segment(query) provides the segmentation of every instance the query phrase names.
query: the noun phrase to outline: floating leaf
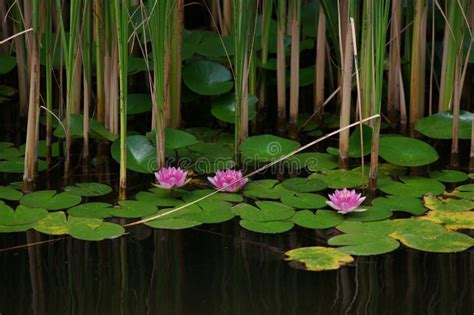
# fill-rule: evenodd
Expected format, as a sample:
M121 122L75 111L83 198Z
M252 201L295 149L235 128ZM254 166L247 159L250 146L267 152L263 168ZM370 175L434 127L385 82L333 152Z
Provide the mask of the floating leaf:
M465 229L474 229L474 211L454 212L434 211L430 211L427 215L420 218L432 221L439 224L443 224L446 228L450 230Z
M212 105L211 112L213 116L222 121L233 124L235 123L236 101L235 95L234 91L229 93L225 94L218 97L212 101ZM258 101L257 97L253 95L248 95L248 120L254 119L256 115L255 105Z
M337 189L348 188L353 188L361 186L362 182L362 177L361 168L356 168L352 170L326 170L321 173L315 173L309 176L309 178L314 179L318 179L326 182L329 188ZM365 173L364 182L367 183L369 179ZM369 171L366 169L366 174Z
M363 129L363 154L361 154L361 131L359 127L355 127L354 130L350 136L349 141L349 151L348 153L350 157L357 158L361 157L361 155L365 156L369 154L371 150L372 130L370 126L364 124L362 125Z
M428 137L436 139L452 139L453 123L453 116L452 112L440 112L424 118L418 120L414 128L419 132ZM473 117L474 115L470 112L461 110L459 116L459 126L458 135L459 139L471 139L471 129Z
M19 149L13 147L9 147L9 148L2 149L0 152L0 160L10 160L24 155L23 154Z
M24 159L23 157L19 157L14 159L4 161L0 161L0 174L1 172L8 173L17 173L22 174L24 171ZM46 162L42 160L38 160L38 171L42 171L47 170L48 166Z
M293 178L287 179L282 182L282 186L287 189L293 191L302 193L313 192L323 190L327 187L326 183L318 179L303 178L295 177L297 178Z
M356 212L350 213L346 215L347 220L356 221L376 221L383 220L389 218L393 215L392 211L389 210L384 208L372 207L363 207L368 210L361 212Z
M45 140L42 140L38 141L38 157L42 158L46 158L47 148L46 142ZM51 148L51 157L58 157L59 155L59 143L57 142L53 142ZM22 155L24 155L25 149L25 144L24 144L19 147L19 149L22 153Z
M208 224L224 222L230 220L234 217L232 210L232 204L228 202L220 200L205 200L198 203L198 207L193 207L198 211L189 211L188 207L183 209L183 210L179 216L180 219L184 219L190 221Z
M220 95L228 92L233 88L232 76L229 70L224 66L218 63L210 61L201 60L197 61L193 61L184 65L182 72L183 80L187 87L191 90L202 95Z
M241 202L243 201L243 197L239 194L233 193L220 192L216 193L215 190L209 189L201 189L199 190L195 190L191 191L181 190L177 191L177 195L183 198L184 202L191 202L201 198L210 194L211 193L215 193L207 198L206 200L213 201Z
M292 222L284 221L279 221L261 222L248 220L240 220L240 225L244 228L251 231L259 233L272 234L282 233L288 231L292 229L294 225Z
M443 170L439 171L433 171L429 173L430 177L437 180L441 182L454 183L458 182L462 182L468 179L468 177L466 173L460 171L452 170Z
M20 200L23 195L21 192L10 187L6 186L0 186L0 199L10 200L17 201L15 200Z
M304 168L308 168L309 170L315 172L315 171L330 170L338 167L338 158L326 153L313 152L308 153L300 153L295 155L288 159L289 168L297 170Z
M187 147L197 143L197 140L195 136L187 132L180 130L172 128L165 128L165 148L168 149L177 149Z
M182 47L182 59L185 60L190 58L193 56L197 49L198 45L201 41L202 37L202 33L200 32L185 30L183 30Z
M16 225L8 226L0 225L0 233L6 233L23 232L28 231L28 230L33 228L34 223L30 224L20 225Z
M223 37L215 32L204 31L200 31L201 40L196 48L196 53L208 57L223 57L230 56L234 54L233 39L231 36Z
M26 225L34 223L46 217L48 213L45 209L41 208L28 207L21 205L18 206L15 211L7 205L3 204L0 207L0 225L5 226Z
M460 212L467 211L474 209L474 201L463 199L444 198L438 197L432 195L428 195L423 197L425 206L431 210L438 211Z
M126 142L127 146L127 168L134 171L142 173L152 173L156 168L156 149L155 147L146 136L138 135L133 135L131 136L127 136ZM111 150L112 156L116 162L120 162L120 142L118 138L117 140L112 143Z
M54 212L49 213L46 217L39 221L35 223L33 227L36 231L47 234L52 235L61 235L68 234L69 230L64 212L60 211Z
M104 140L113 141L119 138L118 136L112 133L95 119L89 117L90 131L90 136L97 139ZM71 114L70 121L70 131L71 137L76 138L83 138L83 115L79 114ZM59 125L54 131L53 135L60 138L65 138L63 126ZM64 127L66 124L65 119L63 123Z
M169 195L165 195L159 194L152 192L140 192L135 195L135 199L139 201L147 203L155 206L166 207L172 207L182 203L181 201L176 199L171 196L171 191Z
M283 138L268 134L260 135L248 137L240 146L240 149L244 163L253 161L264 162L268 162L273 161L292 152L300 147L299 143L295 141Z
M16 57L12 56L5 55L1 55L0 58L0 75L6 74L13 70L15 68L16 64Z
M379 151L380 156L385 160L396 165L413 167L418 166L426 165L438 160L439 156L435 149L425 142L418 139L401 136L389 135L391 136L384 136L380 138Z
M69 208L75 206L81 202L81 197L67 192L58 193L54 190L46 190L44 191L39 191L24 195L20 201L21 204L28 207L34 207L38 205L48 210L59 210Z
M445 189L444 185L436 180L429 178L420 177L414 176L401 176L401 182L390 180L384 181L379 184L379 189L384 192L388 194L405 196L418 197L428 193L431 193L435 195L438 195L443 193Z
M315 209L323 207L326 205L326 198L320 195L309 193L295 193L291 195L285 195L281 197L281 202L286 205L297 208L304 209Z
M261 222L277 221L281 221L289 219L293 216L295 212L293 208L290 207L277 202L269 201L257 201L256 203L257 207L244 203L239 204L233 207L232 210L234 214L239 216L245 220Z
M426 212L428 210L423 207L423 203L419 198L404 196L399 196L389 195L386 197L380 197L376 198L372 201L372 205L378 208L385 208L391 211L400 211L410 213L416 215L420 215Z
M159 229L167 229L176 230L189 228L197 226L201 224L200 222L195 221L191 221L177 217L169 218L157 219L147 222L144 224L151 227Z
M105 184L90 182L92 183L78 183L73 186L66 186L65 191L75 195L87 197L101 196L109 193L113 190L112 189L111 187Z
M134 114L138 114L150 112L152 109L152 100L150 94L134 94L132 93L127 95L127 114L129 115Z
M295 212L296 213L291 220L296 224L303 227L313 229L325 229L330 228L336 226L340 224L344 221L344 215L339 214L335 211L329 210L317 210L315 214L309 210L303 210Z
M345 233L350 234L371 234L375 236L384 236L389 234L395 231L396 227L393 220L386 220L371 222L364 222L350 221L346 220L341 224L337 226L337 229Z
M89 218L83 218L69 217L68 224L70 235L75 238L88 241L98 241L106 239L113 239L119 237L125 233L125 231L123 227L117 224L105 222L99 219Z
M92 202L90 203L85 203L68 209L68 214L71 216L87 218L99 218L97 219L107 218L113 216L108 212L113 209L111 208L112 204L101 202Z
M14 144L10 142L0 142L0 150L2 150L2 151L7 148L12 147Z
M382 254L394 251L400 246L399 242L389 237L383 237L368 233L363 234L344 234L333 237L328 240L328 244L332 246L343 246L336 249L339 251L351 255L365 256Z
M354 261L353 257L344 253L340 252L333 248L321 247L305 247L291 250L286 252L285 255L288 256L286 260L299 262L303 264L307 270L316 271L330 270L334 270L339 268L344 265L351 263Z
M267 179L263 180L253 181L247 184L244 189L243 193L246 197L266 199L279 199L285 195L292 194L292 192L286 189L281 185L276 185L279 183L278 180Z
M112 216L124 218L137 218L152 215L158 211L157 207L151 204L142 201L130 200L122 200L117 203L121 206L119 207L112 208L109 212Z

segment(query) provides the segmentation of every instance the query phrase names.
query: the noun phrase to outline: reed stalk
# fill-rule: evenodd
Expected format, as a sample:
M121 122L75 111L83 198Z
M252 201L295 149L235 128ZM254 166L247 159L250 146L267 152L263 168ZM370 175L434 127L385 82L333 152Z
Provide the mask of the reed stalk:
M233 5L233 0L223 0L223 19L222 36L226 36L230 35L233 21L232 20L233 12L232 3Z
M175 0L175 1L172 11L172 25L168 34L168 38L170 55L170 72L169 87L170 103L169 101L170 109L170 114L169 127L175 128L179 128L181 124L181 77L182 59L181 55L183 27L184 23L184 4L183 0Z
M91 60L92 38L92 22L91 17L92 9L92 5L90 1L86 1L84 4L83 15L83 31L81 51L83 63L83 139L83 157L85 162L84 164L87 170L89 158L89 127L90 107L92 80L92 64Z
M387 102L387 112L389 120L393 124L398 121L398 114L400 111L400 89L403 88L403 82L400 82L399 77L399 73L401 69L401 36L402 0L393 0L391 8L391 19L389 54Z
M104 44L103 9L102 0L94 0L94 5L93 12L94 17L93 21L94 25L94 35L96 58L96 103L97 119L99 123L103 124L105 120L104 87Z
M52 116L53 90L52 80L53 68L52 62L53 54L54 50L52 38L52 5L51 1L46 1L45 16L45 31L44 29L45 39L46 60L45 69L46 91L46 107L47 109L45 114L46 116L46 161L49 165L51 161L52 149Z
M319 10L319 14L317 28L316 53L315 68L315 72L314 95L313 102L314 112L318 113L314 118L316 123L318 124L321 122L324 111L324 107L323 106L325 98L324 91L325 93L325 73L326 61L325 54L327 42L326 35L326 16L323 10Z
M18 83L19 105L19 111L20 117L26 117L28 110L28 91L29 87L28 76L28 70L29 66L27 60L27 54L25 38L24 36L15 36L14 41L15 51L17 67ZM17 1L15 5L12 8L12 15L14 20L13 25L13 30L16 34L26 29L23 24L22 11L23 6L21 1Z
M286 61L285 46L286 24L287 2L286 0L277 0L277 21L278 25L277 32L277 130L279 134L283 134L285 132L286 116Z
M299 79L300 57L300 34L301 12L301 0L294 0L290 2L292 7L291 12L293 12L291 22L291 50L290 73L290 91L289 114L289 137L295 139L298 137L298 128L297 128L299 108Z

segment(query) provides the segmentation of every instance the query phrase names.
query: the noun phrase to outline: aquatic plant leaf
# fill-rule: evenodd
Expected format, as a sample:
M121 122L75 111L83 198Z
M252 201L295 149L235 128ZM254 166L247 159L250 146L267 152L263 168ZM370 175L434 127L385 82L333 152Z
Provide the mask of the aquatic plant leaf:
M152 101L151 96L152 95L143 93L144 94L135 94L131 93L127 95L127 113L128 115L139 114L150 112L151 112L152 108Z
M68 226L70 235L74 238L89 241L98 241L106 239L113 239L119 237L125 233L125 231L123 227L117 224L106 222L104 222L100 219L90 218L83 218L69 217L68 222Z
M279 199L285 195L292 194L294 193L286 189L282 185L278 185L279 181L271 179L263 179L265 180L260 180L249 182L244 188L243 192L244 196L252 198L267 199Z
M0 186L0 199L16 201L16 200L20 200L23 195L21 191L16 190L11 187L7 186Z
M39 141L38 142L38 157L42 158L46 158L47 152L47 147L46 142L45 140L41 140ZM51 157L58 157L59 155L59 143L57 142L53 142L51 148ZM25 144L22 144L19 148L20 152L24 155L25 149Z
M197 190L190 191L182 190L177 190L176 195L181 197L185 202L189 202L194 201L216 191L212 189L201 189ZM243 197L239 194L235 193L222 192L218 192L210 196L205 200L214 201L241 202L243 201Z
M439 224L443 224L446 228L450 230L467 229L474 229L474 212L472 211L455 212L437 211L430 211L424 216L419 219L425 219Z
M385 208L381 208L368 206L363 206L363 208L368 210L361 212L353 212L346 215L346 219L352 221L378 221L383 220L389 218L393 215L392 211L389 210Z
M22 190L23 186L23 181L15 181L17 182L12 182L8 184L8 187L12 188L16 190Z
M23 153L18 149L13 147L9 147L9 148L2 149L0 152L0 160L10 160L19 157L23 156Z
M255 161L262 162L268 162L273 161L283 156L292 152L300 147L300 144L296 141L283 138L269 134L262 134L264 135L251 136L244 140L240 147L243 163Z
M328 184L318 179L303 178L297 177L295 178L291 178L287 179L282 182L282 186L287 189L293 191L303 193L314 192L326 189Z
M474 179L474 173L469 173L468 176L470 179Z
M205 200L198 203L196 208L199 211L188 211L186 207L179 216L180 220L181 219L207 224L219 223L224 222L230 220L234 217L234 213L232 211L232 204L228 202L220 200Z
M182 39L182 59L185 60L191 58L195 53L197 49L199 43L201 42L202 38L202 33L198 31L195 31L183 30Z
M0 173L15 173L22 174L24 171L24 157L18 157L13 159L4 161L0 161ZM43 171L49 168L46 162L42 160L38 159L38 171Z
M391 180L383 181L378 184L380 190L388 194L415 197L419 197L425 194L430 193L437 195L441 194L445 191L445 186L441 183L435 179L413 176L401 176L401 182Z
M320 195L311 193L295 193L291 195L285 195L281 197L281 202L286 205L297 208L304 209L315 209L323 207L326 205L326 198Z
M75 206L81 202L81 197L67 192L58 193L54 190L45 190L43 191L39 191L33 192L29 194L24 195L20 200L20 204L29 207L35 207L38 205L48 210L59 210L69 208Z
M171 195L167 196L163 196L152 192L140 192L135 195L135 199L139 201L154 205L155 206L166 207L170 207L175 206L182 203L181 201L171 197Z
M256 204L257 207L244 203L238 204L232 208L232 212L240 217L245 220L260 222L279 221L290 219L295 213L294 209L290 207L280 203L272 201L257 201Z
M81 204L71 208L67 211L69 216L81 217L86 218L96 218L100 219L107 218L113 216L108 212L113 209L111 204L102 202L93 202Z
M226 94L219 96L212 101L211 108L211 112L214 117L222 121L233 124L235 123L236 102L235 93L231 92ZM248 120L254 119L256 115L255 105L258 101L257 97L253 95L248 95Z
M13 146L14 144L10 142L0 142L0 150L4 150L5 149Z
M326 170L319 173L314 173L309 176L309 178L314 179L318 179L323 181L327 183L328 187L333 189L352 188L358 187L362 185L362 173L361 168L355 168L352 170ZM368 169L366 167L364 177L364 182L368 184Z
M14 211L9 205L2 204L0 207L0 225L4 226L25 225L31 224L36 222L46 217L49 213L43 208L27 207L20 204Z
M110 208L109 212L112 216L124 218L137 218L151 215L155 214L159 209L154 205L146 202L134 200L123 200L118 202L119 207Z
M348 234L371 234L375 236L382 236L387 235L395 231L396 227L393 220L385 220L370 222L361 222L345 220L344 222L336 227L338 230Z
M75 195L87 197L101 196L109 193L112 192L112 188L105 184L92 182L90 183L77 183L73 186L69 186L65 187L65 191Z
M286 221L271 221L263 222L241 219L239 223L242 227L250 231L267 234L273 234L282 233L288 231L292 229L294 225L292 222Z
M392 238L368 233L363 234L344 234L333 237L328 240L328 244L332 246L343 246L336 249L339 251L351 255L364 256L384 254L395 250L401 245L398 241Z
M203 56L216 58L221 57L232 56L234 53L234 44L232 36L221 37L219 33L207 31L194 31L193 33L197 32L201 35L201 39L199 43L196 48L196 53Z
M334 270L339 268L344 265L351 263L354 261L353 257L347 254L341 252L334 248L322 247L319 246L315 247L304 247L288 251L284 254L288 257L284 260L291 261L296 261L303 264L307 270L316 271L330 270Z
M340 225L344 220L344 216L332 210L318 210L314 213L309 210L300 210L302 211L297 211L291 220L296 224L303 227L313 229L325 229Z
M306 168L313 172L327 170L335 169L338 165L338 158L326 153L312 152L307 153L299 153L291 157L287 161L289 162L281 162L287 164L288 164L288 168L296 170Z
M173 150L190 146L197 143L197 140L195 136L187 132L180 130L172 128L165 128L165 148L168 149L173 149Z
M363 129L362 133L363 137L363 151L361 151L361 131L359 127L355 127L354 130L350 136L349 141L349 151L348 153L350 157L357 158L361 157L361 155L365 156L369 154L371 150L372 134L372 129L370 126L363 124Z
M201 60L197 61L193 61L184 65L182 72L183 80L187 87L194 92L203 95L220 95L229 92L233 86L232 76L229 70L224 66L218 63L210 61Z
M440 112L421 119L416 122L415 128L417 131L430 138L439 139L452 139L453 121L453 116L452 112ZM459 128L458 135L459 139L471 139L471 132L472 120L474 115L470 112L461 110L459 116Z
M39 221L34 224L33 227L36 231L46 234L51 235L61 235L68 234L69 230L66 218L65 213L61 211L56 212L50 212L46 217Z
M34 223L30 223L32 224L18 225L7 226L5 225L0 225L0 233L6 233L23 232L27 231L33 228Z
M466 199L443 198L430 195L428 195L423 197L425 206L431 210L435 211L454 212L458 212L469 211L474 209L474 201Z
M379 155L385 160L396 165L412 167L426 165L435 162L439 157L435 149L429 144L418 139L395 135L388 135L380 138L380 142Z
M8 73L14 69L16 65L16 58L15 56L1 55L0 58L0 75L3 75Z
M192 221L186 220L178 217L176 218L172 218L158 219L147 222L144 224L153 228L160 229L167 229L176 230L185 229L201 225L201 223L196 221Z
M407 172L407 168L405 167L392 164L388 163L380 163L379 166L379 172L387 176L392 176L397 177L405 175Z
M453 170L443 170L439 171L433 171L429 173L430 177L437 180L441 182L454 183L458 182L462 182L468 179L468 178L467 174L461 171Z
M118 136L112 133L106 128L96 120L93 118L89 118L90 130L90 136L97 139L111 141L118 139ZM71 114L70 121L70 129L71 137L76 138L83 138L83 119L84 119L82 114ZM56 137L61 138L65 138L63 126L60 125L54 130L53 135ZM63 119L63 125L65 126L66 122Z
M14 88L10 86L5 85L1 84L3 85L0 85L0 95L1 97L5 97L9 98L14 96L17 92L18 91Z
M147 137L142 135L133 135L131 136L127 136L126 142L127 144L127 168L134 171L142 173L152 173L156 168L156 151L155 147ZM120 142L118 138L116 141L114 141L111 147L111 152L113 159L119 163L120 159Z
M372 205L377 208L385 208L391 211L400 211L410 213L416 215L420 215L426 212L428 210L423 206L423 202L418 198L414 197L402 196L389 195L385 197L377 197L372 201Z

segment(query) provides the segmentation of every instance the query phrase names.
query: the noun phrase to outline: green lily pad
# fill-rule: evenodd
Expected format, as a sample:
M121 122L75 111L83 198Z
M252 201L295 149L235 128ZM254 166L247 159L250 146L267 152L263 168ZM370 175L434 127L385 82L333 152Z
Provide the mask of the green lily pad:
M46 234L51 235L61 235L68 234L69 230L65 214L61 211L53 212L49 213L46 217L39 221L34 224L33 227L36 231Z
M348 153L350 157L357 158L370 154L371 148L372 133L372 129L370 126L363 124L363 133L362 131L363 137L363 151L361 151L361 138L360 140L361 132L358 126L354 128L354 130L350 136L349 141L349 151Z
M118 139L118 136L112 133L95 119L89 117L90 131L90 136L97 139L111 141ZM72 114L70 118L70 131L71 137L76 138L83 138L83 115L79 114ZM53 133L54 137L65 138L63 126L59 125ZM66 124L65 119L63 121L64 127Z
M446 228L450 230L467 229L474 229L474 211L455 212L432 211L422 218L439 224L443 224Z
M166 207L172 207L178 205L182 203L181 201L172 197L170 192L169 196L165 195L161 195L153 192L140 192L135 195L135 199L139 201L147 203L155 206Z
M430 177L439 181L442 182L452 183L461 182L468 180L468 177L466 173L460 171L452 170L442 170L440 171L433 171L429 173Z
M295 177L297 178L293 178L287 179L282 182L282 186L287 189L293 191L303 193L314 192L318 191L323 190L328 187L326 183L322 181L317 179L303 178Z
M428 195L423 197L425 206L431 210L435 211L458 212L469 211L474 209L474 201L465 199L444 198Z
M424 118L417 121L415 128L417 131L430 138L439 139L452 139L453 121L453 116L452 112L440 112ZM474 115L470 112L461 110L459 117L459 133L458 135L459 139L471 139L471 132L472 120Z
M173 150L190 146L197 143L197 140L195 136L187 132L180 130L172 128L165 128L165 148L167 149L171 149Z
M240 147L243 163L247 162L251 163L252 161L265 162L270 162L290 153L299 148L301 146L298 142L291 140L268 134L252 136L244 140Z
M347 254L341 252L333 248L323 247L316 246L318 247L305 247L291 250L286 252L285 255L287 256L286 260L291 261L296 261L303 264L307 270L313 271L334 270L339 268L344 265L351 263L354 261L353 257Z
M158 210L156 206L142 201L130 200L122 200L117 203L121 206L119 207L112 208L109 212L112 216L124 218L137 218L151 215L155 214Z
M0 142L0 150L4 150L5 149L13 146L14 144L10 142Z
M214 58L230 56L234 54L233 39L231 36L223 37L219 34L215 32L200 31L201 39L199 43L196 48L196 53L203 56L210 57L216 57Z
M30 224L20 225L16 225L8 226L0 225L0 233L6 233L23 232L27 231L33 228L34 223Z
M317 210L315 214L309 210L300 210L302 211L297 211L291 220L296 224L303 227L313 229L325 229L340 225L344 220L344 216L334 211L330 210Z
M14 210L7 205L3 204L4 205L0 205L0 225L5 226L26 225L34 223L39 221L46 217L48 213L45 209L41 208L28 207L20 205Z
M338 230L348 234L371 234L375 236L385 236L395 231L396 227L392 220L385 220L370 222L364 222L350 221L346 220L341 224L336 227Z
M5 55L1 55L0 58L0 75L3 75L8 73L14 69L16 65L16 57L12 56Z
M291 195L286 195L282 196L281 201L284 204L293 207L303 209L315 209L320 208L325 206L327 199L320 195L309 193L295 193Z
M145 225L158 229L166 229L177 230L189 228L201 225L201 223L196 221L191 221L177 217L163 217L165 218L156 219L145 223ZM160 210L158 213L166 211L170 210L168 209L163 209L165 210Z
M388 195L387 197L380 197L376 198L372 201L372 205L378 208L385 208L391 211L400 211L410 213L416 215L421 215L427 211L427 210L423 205L422 201L418 198L413 197L403 196Z
M21 204L27 207L34 207L38 205L48 210L59 210L69 208L75 206L81 202L81 197L67 192L58 193L54 190L45 190L43 191L39 191L24 195L20 200L20 204Z
M337 168L338 164L338 159L332 155L326 153L312 152L307 153L299 153L289 158L287 163L291 169L300 170L298 169L306 168L314 172L318 171L329 170Z
M474 173L469 173L468 176L470 179L474 179Z
M381 163L380 162L378 171L383 174L387 176L399 177L400 176L406 175L407 171L407 168L401 166L395 165L388 163Z
M117 224L106 222L104 222L100 219L90 218L83 218L69 217L68 224L69 232L71 236L77 239L89 241L98 241L106 239L113 239L119 237L125 233L125 231L123 227Z
M232 210L234 214L239 216L245 220L260 222L279 221L287 220L291 218L295 213L294 209L290 207L280 203L272 201L257 201L256 204L257 207L244 203L239 204L233 207Z
M343 246L336 249L339 251L351 255L364 256L384 254L396 250L400 245L398 241L389 237L383 237L371 234L344 234L333 237L328 240L328 244L332 246Z
M438 154L434 148L425 142L418 139L400 136L395 136L391 135L381 137L380 140L379 155L385 160L396 165L413 167L425 165L435 162L439 158Z
M9 148L2 149L0 152L0 160L10 160L15 158L20 157L24 155L19 149L13 147L9 147Z
M24 171L24 157L18 157L13 159L4 161L0 161L0 173L15 173L22 174ZM49 168L46 162L38 159L38 171L43 171Z
M459 186L451 192L445 192L444 195L448 196L452 196L464 199L470 200L474 200L474 184L469 184L465 185Z
M47 149L46 142L45 140L40 140L38 143L38 157L42 158L46 158ZM51 146L51 157L58 157L59 155L59 143L57 142L53 142ZM24 144L19 147L20 152L24 155L25 149L25 144Z
M0 96L3 97L7 97L9 98L14 96L17 92L18 91L14 88L10 86L4 85L0 85Z
M445 189L444 185L438 181L434 179L414 176L401 176L401 182L390 180L384 181L380 183L378 188L382 191L388 194L406 196L415 197L419 197L425 194L430 193L437 195L442 194Z
M150 112L151 112L152 108L152 100L150 94L128 94L127 97L127 113L128 115L145 113Z
M214 189L202 189L198 190L189 191L183 190L177 190L176 195L182 198L186 202L191 202L201 198L210 194L211 193L215 193L205 199L206 200L213 201L213 200L217 201L238 202L242 202L244 198L240 195L235 193L220 192L216 193Z
M156 168L156 148L146 136L140 135L133 135L127 137L126 141L127 147L127 168L134 171L142 173L152 173ZM117 140L112 143L111 150L112 156L116 162L120 162L120 142L118 138Z
M211 112L213 116L222 121L233 124L235 123L236 101L235 95L234 91L229 93L225 94L218 97L212 101L212 105ZM248 120L254 119L256 115L255 105L258 101L257 97L253 95L248 95Z
M193 61L184 65L182 72L183 80L187 87L194 92L203 95L220 95L228 92L233 88L232 74L226 67L218 63L210 61L200 60L198 61Z
M108 212L113 209L111 204L102 202L92 202L90 203L85 203L71 208L67 211L70 217L71 216L87 218L96 218L100 219L107 218L113 216Z
M202 36L201 32L195 31L183 30L182 47L182 59L185 60L191 58L195 53L197 49L199 43L201 42Z
M393 215L392 211L389 210L384 208L372 207L368 206L370 207L363 207L367 210L363 212L356 212L350 213L346 215L347 220L354 221L378 221L383 220L389 218Z
M112 192L112 188L109 186L105 184L90 182L92 183L78 183L73 186L69 186L65 187L65 191L75 195L87 197L101 196L109 193Z
M220 200L205 200L198 203L198 207L194 207L195 211L190 211L188 207L182 210L181 215L180 213L179 218L184 220L202 223L208 224L219 223L224 222L230 220L234 217L234 213L232 211L232 204L228 202Z
M0 199L9 200L14 200L12 201L20 200L23 195L21 192L10 187L6 186L0 186Z
M294 225L292 222L286 221L275 221L263 222L248 220L242 219L244 220L240 220L240 225L244 228L251 231L259 233L272 234L282 233L288 231L292 229Z
M309 178L313 179L317 179L326 182L329 188L336 189L349 188L353 188L358 187L362 185L362 175L361 168L356 168L351 170L326 170L321 173L315 173L310 175ZM368 176L367 176L369 169L365 167L364 183L368 184Z
M243 191L244 196L252 198L267 199L280 199L282 196L294 193L286 189L281 185L277 185L279 180L265 179L264 180L260 180L249 182L245 187Z

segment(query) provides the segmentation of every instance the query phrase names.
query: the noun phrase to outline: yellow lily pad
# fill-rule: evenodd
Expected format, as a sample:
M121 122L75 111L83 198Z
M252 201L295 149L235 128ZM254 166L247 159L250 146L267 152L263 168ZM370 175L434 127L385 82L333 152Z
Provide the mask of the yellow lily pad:
M430 211L424 216L420 219L425 219L439 224L443 224L446 228L450 230L467 229L474 229L474 212L470 211L454 212L434 211Z
M427 195L423 197L425 207L429 208L429 209L434 211L457 212L461 212L468 211L474 208L474 201L463 199L446 198L438 197L431 195Z
M290 250L285 253L288 257L285 259L288 261L295 261L303 264L306 270L314 271L333 270L337 269L344 265L351 263L354 261L353 257L347 254L343 253L339 251L334 248L322 247L317 246L315 247L306 247Z

